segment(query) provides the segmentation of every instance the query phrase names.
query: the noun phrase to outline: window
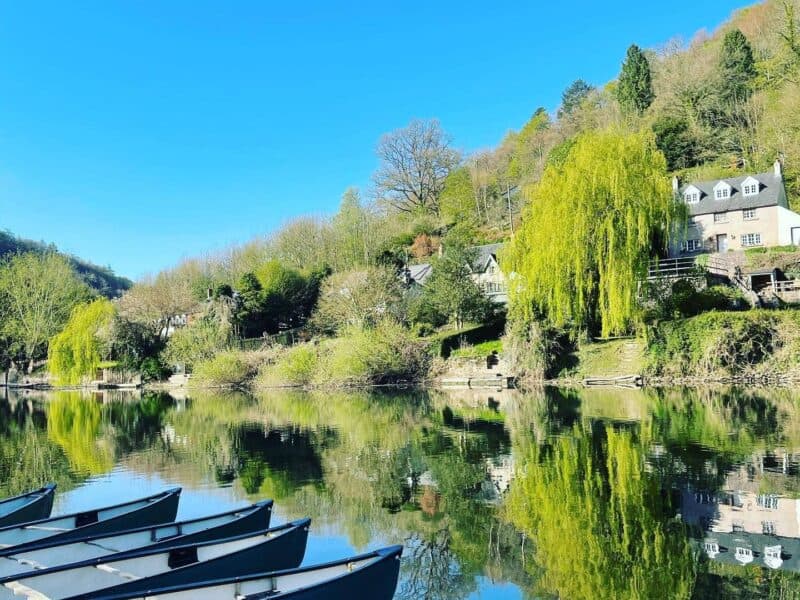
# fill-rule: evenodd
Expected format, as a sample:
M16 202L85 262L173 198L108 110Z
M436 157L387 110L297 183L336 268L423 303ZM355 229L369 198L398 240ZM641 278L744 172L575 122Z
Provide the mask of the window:
M752 562L753 558L753 554L751 548L736 547L735 552L735 556L736 560L743 563L747 563Z
M713 218L714 223L723 223L728 221L728 214L726 213L714 213Z
M762 533L766 535L775 535L775 523L772 521L762 521Z
M701 240L693 239L684 242L684 251L689 252L693 252L698 251L702 249L702 245Z
M766 558L775 559L781 559L782 550L782 546L778 545L779 546L764 546L764 553Z
M711 541L704 541L704 549L708 555L714 554L714 555L719 553L719 546L717 542Z
M746 220L753 220L757 218L756 213L756 209L744 209L743 212L743 219Z
M714 197L718 200L726 199L730 197L731 193L731 187L728 183L724 181L720 181L713 187L714 193Z
M695 191L692 191L685 193L685 199L686 203L693 204L698 203L700 199L699 196L699 192Z
M745 196L750 196L757 195L760 190L760 184L758 180L751 176L745 179L742 184L742 191Z
M770 509L778 509L778 496L774 494L762 494L757 497L757 505L760 507Z
M750 233L748 234L743 234L741 237L741 243L743 247L759 246L762 244L761 237L761 233Z

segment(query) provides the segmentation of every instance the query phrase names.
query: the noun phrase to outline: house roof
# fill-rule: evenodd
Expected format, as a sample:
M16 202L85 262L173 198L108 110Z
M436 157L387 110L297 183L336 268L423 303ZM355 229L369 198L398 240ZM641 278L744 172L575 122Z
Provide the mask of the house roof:
M491 244L471 247L470 250L476 252L472 267L474 272L484 272L492 262L497 263L497 253L506 245L502 243Z
M426 280L430 275L432 271L431 265L427 263L411 265L407 266L409 280L414 282L419 285L424 285Z
M699 215L772 206L781 206L788 209L787 197L783 177L774 173L763 173L754 175L745 175L740 177L688 183L680 188L681 199L689 187L696 187L701 193L700 201L696 203L687 203L690 215ZM742 189L743 182L751 177L756 179L760 185L759 194L744 196ZM715 199L714 189L720 182L724 182L732 187L730 197L719 200Z

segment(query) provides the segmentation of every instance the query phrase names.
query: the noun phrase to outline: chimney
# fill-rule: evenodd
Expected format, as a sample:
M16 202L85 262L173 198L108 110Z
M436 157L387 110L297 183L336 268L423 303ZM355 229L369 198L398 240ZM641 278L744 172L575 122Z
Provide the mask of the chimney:
M774 164L774 173L776 177L781 178L782 176L782 164L780 159L776 159L775 163Z
M673 192L678 195L680 184L680 182L678 176L673 176L672 180L672 184Z

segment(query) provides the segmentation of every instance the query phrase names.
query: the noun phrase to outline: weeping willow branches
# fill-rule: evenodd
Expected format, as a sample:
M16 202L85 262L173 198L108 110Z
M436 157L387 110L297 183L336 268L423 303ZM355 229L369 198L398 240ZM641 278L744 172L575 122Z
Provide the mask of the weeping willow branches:
M526 319L541 313L553 324L612 335L627 332L636 324L638 316L637 293L638 283L645 274L648 261L667 240L667 233L684 210L673 197L666 175L666 163L650 132L631 133L614 127L605 131L585 133L579 137L561 165L549 165L539 182L526 190L528 202L524 212L524 221L505 258L505 269L512 274L511 311Z

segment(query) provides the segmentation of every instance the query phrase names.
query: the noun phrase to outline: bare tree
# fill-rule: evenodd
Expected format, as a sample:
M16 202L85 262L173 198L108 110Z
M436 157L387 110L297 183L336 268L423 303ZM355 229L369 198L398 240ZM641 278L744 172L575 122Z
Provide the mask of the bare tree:
M155 278L147 278L135 285L119 301L120 314L128 320L151 327L156 335L166 337L174 320L177 316L191 312L198 304L193 295L189 281L178 273L166 271L158 274Z
M450 140L437 120L415 120L406 127L384 135L378 144L376 152L381 164L373 178L378 197L400 212L409 212L421 211L439 215L439 199L446 177L459 164L460 158L459 152L450 147Z

